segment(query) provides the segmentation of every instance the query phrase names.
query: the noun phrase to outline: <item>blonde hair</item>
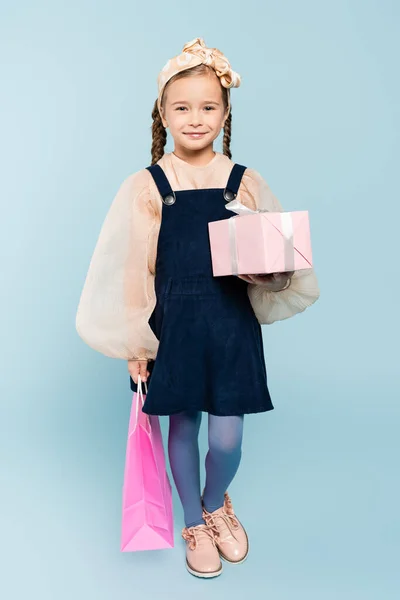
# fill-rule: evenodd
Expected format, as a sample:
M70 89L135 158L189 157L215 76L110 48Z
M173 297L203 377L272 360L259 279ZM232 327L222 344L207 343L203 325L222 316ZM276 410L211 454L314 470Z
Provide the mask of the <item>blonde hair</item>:
M166 129L163 125L156 99L152 112L153 123L152 124L152 143L151 154L152 156L151 165L153 165L161 159L165 152L165 147L167 139L167 133ZM196 76L207 74L211 72L215 73L214 69L204 64L200 64L192 68L181 71L172 77L167 83L164 90L163 99L165 95L165 91L172 82L185 77ZM223 140L223 154L231 159L232 155L230 150L232 115L232 106L225 122ZM228 89L221 85L224 108L225 110L229 107L228 96Z

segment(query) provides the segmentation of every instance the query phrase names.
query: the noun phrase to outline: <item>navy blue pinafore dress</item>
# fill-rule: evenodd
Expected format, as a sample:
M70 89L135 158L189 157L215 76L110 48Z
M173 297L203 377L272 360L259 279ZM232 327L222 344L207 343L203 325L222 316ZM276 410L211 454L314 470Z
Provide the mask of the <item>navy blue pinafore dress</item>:
M146 414L169 415L188 410L202 411L220 416L256 413L273 409L268 387L261 328L252 308L247 292L248 283L235 276L213 277L208 227L209 222L231 218L235 213L225 208L226 203L236 196L246 167L237 164L233 166L226 188L193 189L174 192L162 168L157 164L147 168L153 177L163 201L157 250L155 284L156 304L148 322L159 342L156 359L148 363L147 395L143 409ZM131 389L136 392L137 386L131 379Z

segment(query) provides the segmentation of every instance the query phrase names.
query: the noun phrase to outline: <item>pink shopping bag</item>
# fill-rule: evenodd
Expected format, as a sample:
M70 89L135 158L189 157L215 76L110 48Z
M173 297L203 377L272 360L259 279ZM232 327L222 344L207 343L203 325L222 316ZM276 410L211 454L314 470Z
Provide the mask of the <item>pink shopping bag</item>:
M121 551L126 552L161 549L174 547L174 538L172 496L171 484L166 470L165 457L161 430L158 416L148 415L142 411L145 398L142 392L141 380L139 376L137 391L133 395L126 452L123 490L121 544Z

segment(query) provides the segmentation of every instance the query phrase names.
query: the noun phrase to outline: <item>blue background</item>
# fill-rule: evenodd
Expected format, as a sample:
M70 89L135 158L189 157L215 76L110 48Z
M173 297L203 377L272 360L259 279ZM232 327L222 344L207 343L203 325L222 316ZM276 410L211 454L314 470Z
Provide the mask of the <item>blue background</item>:
M53 599L178 598L270 598L274 600L389 600L399 597L399 376L398 274L399 182L399 4L393 0L222 2L207 3L99 1L37 2L3 2L1 8L1 307L1 572L0 595L7 600L27 598ZM222 577L206 583L191 576L185 571L182 511L174 488L176 546L173 550L128 554L119 552L121 486L131 396L126 362L105 358L84 344L75 331L76 308L99 230L120 183L130 174L150 164L151 112L156 95L156 76L167 59L179 53L185 43L198 36L222 50L242 77L242 87L233 91L233 159L260 171L285 209L310 209L315 265L321 288L320 302L295 319L262 328L275 411L246 417L242 464L230 490L236 512L248 530L251 544L249 559L241 566L226 565ZM200 435L203 455L206 449L205 418Z

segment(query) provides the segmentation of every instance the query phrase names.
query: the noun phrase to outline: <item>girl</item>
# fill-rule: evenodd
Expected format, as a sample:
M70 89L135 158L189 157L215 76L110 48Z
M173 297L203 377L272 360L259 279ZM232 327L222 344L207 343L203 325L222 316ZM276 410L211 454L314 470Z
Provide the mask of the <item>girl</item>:
M185 525L181 534L186 542L186 566L190 573L199 577L214 577L222 573L221 557L235 565L245 560L249 547L246 531L236 515L227 490L240 464L244 414L273 410L268 387L260 323L271 323L301 312L319 297L318 285L313 270L264 276L213 277L208 232L208 222L232 217L234 213L224 206L235 197L249 208L280 212L282 208L259 173L231 161L231 121L230 88L240 86L240 78L220 50L207 48L200 37L183 46L183 53L167 62L158 77L158 97L153 109L152 165L130 176L122 183L103 225L89 268L78 310L76 324L79 335L92 347L108 356L127 360L132 390L137 390L138 376L149 384L143 411L154 415L169 415L168 451L172 473L183 508ZM205 459L206 483L201 495L198 435L203 411L207 413L209 450ZM214 152L213 145L223 127L223 153ZM174 152L164 154L168 128L174 142Z

